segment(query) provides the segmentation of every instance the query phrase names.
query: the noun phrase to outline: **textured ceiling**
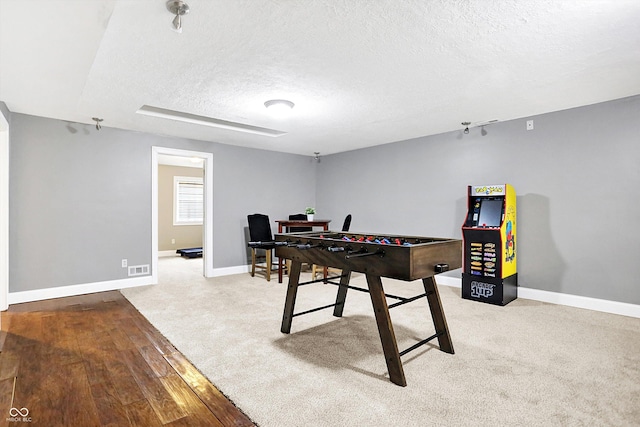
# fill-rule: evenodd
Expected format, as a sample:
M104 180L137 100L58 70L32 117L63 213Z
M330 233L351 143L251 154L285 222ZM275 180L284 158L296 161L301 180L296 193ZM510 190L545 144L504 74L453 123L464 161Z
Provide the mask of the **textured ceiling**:
M171 30L172 17L162 0L0 0L0 98L11 111L83 123L92 123L91 117L103 117L102 127L113 127L307 155L328 154L460 129L463 121L507 120L640 94L640 0L186 0L192 11L183 18L183 34ZM140 115L135 112L146 105L288 132L275 138ZM282 97L296 103L289 119L274 119L267 114L264 101Z

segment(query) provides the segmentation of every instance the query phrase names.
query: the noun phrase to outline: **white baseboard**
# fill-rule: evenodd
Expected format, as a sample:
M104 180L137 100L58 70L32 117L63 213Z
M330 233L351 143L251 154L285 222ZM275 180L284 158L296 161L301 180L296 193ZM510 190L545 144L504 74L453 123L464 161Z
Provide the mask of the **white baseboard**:
M438 285L442 285L461 288L461 286L462 282L461 277L453 277L449 275L444 274L440 274L435 276L434 277Z
M161 257L166 257L179 256L181 255L177 254L175 250L167 250L165 251L158 251L158 256Z
M527 299L544 302L603 312L637 318L640 318L640 305L626 303L574 295L527 288L518 286L518 298ZM461 288L462 280L460 277L453 277L442 274L435 276L437 284L442 285Z
M563 305L603 312L627 316L636 318L640 318L640 305L626 303L568 294L559 293L522 287L518 288L518 296L522 298Z
M9 304L15 304L57 298L81 295L84 294L116 290L139 286L155 284L156 280L155 281L152 275L132 278L83 284L42 289L9 293L8 298Z
M212 277L218 277L222 276L238 274L247 273L250 271L251 266L247 265L238 266L221 268L214 268Z
M14 292L8 294L8 304L16 304L43 300L57 298L67 297L100 292L157 284L158 280L154 275L131 278L66 286L34 290ZM244 265L240 266L213 269L213 277L247 273L250 271L250 266ZM173 251L166 251L171 252L170 256L176 255Z

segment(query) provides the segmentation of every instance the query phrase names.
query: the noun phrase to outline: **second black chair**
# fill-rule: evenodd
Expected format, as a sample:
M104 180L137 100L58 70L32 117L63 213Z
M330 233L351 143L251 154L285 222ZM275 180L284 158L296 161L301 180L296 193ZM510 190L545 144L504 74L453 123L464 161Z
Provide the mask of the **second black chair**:
M305 232L312 231L312 227L288 227L286 232ZM305 214L291 214L293 215L289 215L289 220L303 220L303 221L307 220L307 215Z
M350 226L351 222L352 216L351 214L348 214L345 218L342 229L341 231L345 232L349 231ZM314 264L312 270L312 280L315 280L318 272L318 268L323 269L323 267L322 266L318 266ZM333 268L328 268L328 271L339 272L337 273L341 274L341 270Z
M296 227L295 226L291 227L287 227L287 233L298 232L308 232L313 230L313 227L304 226L300 226ZM293 214L288 216L289 220L302 221L307 221L307 214ZM286 266L287 271L290 271L290 261L287 259Z

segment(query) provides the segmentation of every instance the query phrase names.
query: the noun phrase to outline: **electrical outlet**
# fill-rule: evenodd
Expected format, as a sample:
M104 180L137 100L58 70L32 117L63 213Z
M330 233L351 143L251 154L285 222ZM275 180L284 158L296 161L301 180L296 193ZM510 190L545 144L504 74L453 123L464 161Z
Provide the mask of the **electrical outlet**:
M171 244L175 244L175 239L171 239Z
M128 260L126 259L122 259L121 264L122 268L126 268L128 265Z
M526 129L529 131L534 129L534 124L533 120L528 120L526 123Z

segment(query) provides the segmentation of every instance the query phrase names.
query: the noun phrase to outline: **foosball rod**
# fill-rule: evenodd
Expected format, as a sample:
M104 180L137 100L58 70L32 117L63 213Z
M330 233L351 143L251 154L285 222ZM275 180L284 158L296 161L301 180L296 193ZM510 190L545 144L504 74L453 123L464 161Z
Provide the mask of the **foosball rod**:
M385 253L383 249L379 249L375 252L366 252L356 253L350 254L345 256L345 259L364 257L378 255L376 256L384 257Z
M255 247L264 245L283 246L287 245L287 242L275 241L252 241L248 242L248 247Z

